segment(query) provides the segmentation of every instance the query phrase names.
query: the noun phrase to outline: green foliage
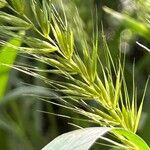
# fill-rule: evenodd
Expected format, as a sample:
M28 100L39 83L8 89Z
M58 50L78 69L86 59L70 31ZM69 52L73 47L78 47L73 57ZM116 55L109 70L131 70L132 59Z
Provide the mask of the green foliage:
M145 141L135 134L129 131L122 129L114 129L113 131L112 129L113 134L119 134L117 135L122 136L121 139L123 142L128 143L126 144L130 146L128 148L130 149L149 150L150 148L145 142Z
M113 58L103 31L101 32L101 36L99 36L98 26L96 20L96 29L93 33L93 37L87 39L85 30L82 24L78 23L78 22L82 21L76 8L71 19L68 12L64 8L66 4L61 2L60 5L54 5L51 1L45 0L41 2L37 0L31 0L29 8L28 8L32 14L28 15L24 6L25 0L12 0L7 3L7 8L13 11L13 15L8 12L6 13L0 10L0 34L3 40L12 37L22 40L23 45L19 47L12 43L7 43L11 48L18 49L18 52L24 54L22 55L28 54L31 59L35 60L51 69L46 69L41 66L37 66L25 64L15 65L12 67L18 70L44 81L51 89L61 95L58 99L57 95L51 98L57 99L57 102L49 101L45 98L41 98L42 101L48 102L66 109L80 116L80 120L92 123L97 126L107 127L113 129L114 129L115 134L120 142L117 146L121 148L130 149L149 149L145 142L139 137L136 134L141 116L144 98L148 82L147 81L143 96L138 107L136 87L133 79L133 85L132 84L133 92L131 96L127 86L125 75L124 76L125 64L124 60L119 53L116 59ZM104 10L113 16L128 28L142 36L148 40L150 35L148 23L141 23L125 14L121 14L105 7ZM54 141L50 145L58 146L57 143L62 141L61 145L64 144L64 134ZM95 141L100 136L96 134L95 136L85 148L88 149ZM19 31L23 30L27 33L23 38L15 31ZM89 136L85 139L86 134L83 133L84 140L89 140ZM54 75L56 78L52 78L48 75ZM5 44L6 42L2 40L1 44ZM74 115L71 119L77 119ZM65 134L66 137L71 134L70 133ZM107 139L114 144L113 140ZM82 144L76 141L75 140L76 144ZM56 115L64 116L60 114L56 114ZM134 71L133 73L133 77L134 79ZM46 76L45 73L49 73ZM97 131L92 131L93 133Z
M0 98L2 98L4 96L8 81L9 77L9 73L11 68L10 67L15 61L17 54L17 49L13 49L9 44L5 44L3 48L1 48L0 53L0 82L1 86L0 91ZM21 45L21 41L23 40L16 38L15 38L11 40L10 43L11 44L17 46L15 47L19 47Z
M136 20L136 19L129 17L128 15L119 13L112 10L106 7L104 7L104 10L108 13L110 14L119 21L123 24L124 24L125 27L129 28L135 32L136 33L142 36L148 40L150 39L149 36L150 38L150 26L146 24L141 23L141 22Z
M85 150L90 149L90 148L95 142L98 138L103 139L108 142L115 145L114 147L121 149L125 149L148 150L150 149L146 143L138 136L135 134L126 130L117 128L113 129L104 127L90 127L92 128L88 128L80 129L70 132L64 134L58 137L51 142L42 149L43 150L56 150L60 148L60 146L62 150ZM118 137L119 137L124 144L126 145L120 144L117 142L116 142L104 137L105 134L109 132L111 132Z

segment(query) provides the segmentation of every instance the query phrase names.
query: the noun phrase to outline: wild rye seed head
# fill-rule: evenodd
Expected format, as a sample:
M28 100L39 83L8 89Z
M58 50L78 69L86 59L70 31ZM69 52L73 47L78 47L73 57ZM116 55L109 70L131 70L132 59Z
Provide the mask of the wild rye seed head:
M41 5L38 1L32 0L24 5L23 6L24 0L11 0L11 2L5 5L15 12L15 14L10 14L0 11L0 36L5 36L6 38L15 37L22 39L24 46L19 47L18 52L25 54L31 55L33 59L43 63L53 69L47 70L40 68L36 68L33 66L12 66L14 68L31 75L39 78L61 93L66 96L60 103L63 102L62 106L86 117L89 122L93 122L102 126L121 127L135 133L137 130L142 110L144 95L140 107L137 109L137 100L134 81L133 84L133 94L132 99L130 99L125 80L124 73L124 64L121 63L121 56L116 63L112 57L103 32L102 33L102 41L99 42L98 28L96 31L90 45L85 35L84 26L78 24L79 20L80 20L77 9L75 14L72 18L72 24L68 22L67 13L62 6L59 10L49 1L43 0ZM61 81L48 78L39 72L48 72L64 78ZM102 43L103 50L105 54L104 62L103 63L99 54L102 50L98 44ZM21 36L16 32L24 30L27 35ZM29 6L31 14L29 16L26 11ZM15 46L10 44L10 47L16 48ZM5 44L5 41L1 41L1 44ZM59 13L63 11L63 15ZM78 106L82 104L82 107ZM35 34L30 34L31 32Z

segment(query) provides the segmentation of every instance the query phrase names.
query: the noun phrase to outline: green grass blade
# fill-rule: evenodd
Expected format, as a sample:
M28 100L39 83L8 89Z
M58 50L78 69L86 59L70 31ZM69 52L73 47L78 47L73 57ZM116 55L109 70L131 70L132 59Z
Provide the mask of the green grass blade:
M16 45L14 46L19 47L21 44L21 39L13 38L15 39L13 39L0 50L0 97L1 99L4 95L7 85L9 77L9 73L11 69L11 68L3 65L1 64L11 65L13 64L16 58L17 54L17 50L8 46L9 44Z
M150 38L150 31L149 27L145 24L142 24L142 23L138 21L133 18L132 18L129 16L128 15L119 13L107 7L104 7L105 12L106 12L111 15L115 18L120 22L124 24L125 26L125 27L129 28L137 34L141 35L142 36L148 40L150 39L149 36Z
M131 146L132 144L133 148L133 149L140 150L150 150L149 146L148 146L142 138L132 132L128 131L124 129L118 128L119 129L114 129L111 131L115 134L120 135L118 136L123 136L126 140L126 141L130 142L131 145L128 146Z

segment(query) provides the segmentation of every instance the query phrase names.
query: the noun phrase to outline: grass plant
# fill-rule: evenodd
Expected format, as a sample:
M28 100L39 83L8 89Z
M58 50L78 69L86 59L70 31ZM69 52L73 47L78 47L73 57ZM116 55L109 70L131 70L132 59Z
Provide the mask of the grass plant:
M0 35L2 39L0 42L3 45L7 44L10 48L17 49L19 53L30 56L32 60L37 61L46 65L48 69L37 67L32 65L28 66L26 64L18 65L12 65L2 64L8 67L8 66L40 79L50 86L52 91L59 93L60 97L51 97L57 99L57 102L53 101L49 101L41 97L40 99L46 102L62 107L80 115L82 121L92 123L96 126L101 127L107 127L112 131L110 131L118 140L116 142L107 138L104 139L111 142L119 148L133 150L137 149L142 150L150 149L146 143L136 134L141 116L144 99L148 81L146 83L143 96L139 105L137 103L137 92L134 77L134 66L133 71L132 95L130 95L126 83L126 79L124 75L125 59L119 52L115 59L113 58L109 49L105 35L102 27L102 32L98 29L97 21L96 19L92 37L88 38L86 37L86 33L79 14L78 9L74 8L74 16L70 19L69 13L64 9L65 5L61 1L58 8L51 1L45 0L41 2L37 0L30 0L26 2L25 0L10 0L8 1L2 1L0 6L5 6L10 9L13 13L7 13L3 11L0 11ZM140 26L143 32L139 32L146 38L148 38L149 32L148 27L144 27L137 23L129 20L126 16L125 19L128 19L132 25L136 25L137 30ZM6 43L5 39L13 38L11 37L19 39L24 43L19 47L10 42ZM17 32L21 30L27 33L23 37ZM57 78L51 78L42 73L47 73L51 75L57 76ZM31 15L28 15L26 11L30 8ZM62 117L70 117L60 114L55 115L62 115ZM111 10L104 8L109 13ZM53 149L53 147L48 147L49 150ZM100 55L104 52L104 56ZM119 16L116 12L115 15Z

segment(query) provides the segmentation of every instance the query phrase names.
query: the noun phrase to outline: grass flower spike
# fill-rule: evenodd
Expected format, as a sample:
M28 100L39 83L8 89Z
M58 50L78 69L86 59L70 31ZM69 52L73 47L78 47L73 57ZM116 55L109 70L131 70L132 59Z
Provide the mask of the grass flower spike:
M143 150L139 148L143 144L147 149L150 149L144 141L138 136L136 134L141 116L143 103L146 89L148 82L147 82L141 102L139 106L137 104L137 94L133 76L133 93L130 97L126 83L124 73L125 62L124 61L119 53L116 59L113 58L106 41L105 36L103 31L100 33L97 26L92 38L86 38L85 32L82 23L78 26L78 20L80 20L78 11L76 8L74 15L70 21L69 14L62 3L57 7L51 1L45 0L41 2L37 0L30 0L26 2L23 0L10 0L10 2L6 2L6 6L14 13L10 14L2 11L0 11L0 37L4 37L0 42L2 46L6 43L5 39L12 37L20 38L23 42L22 46L17 47L11 43L8 43L10 47L18 49L18 53L30 56L31 60L37 61L45 65L49 69L42 68L25 64L11 66L11 67L35 77L36 77L42 80L51 87L51 89L61 95L56 102L41 98L42 100L67 109L74 113L79 114L81 121L85 121L93 124L99 127L103 127L117 138L116 142L108 138L104 139L123 149L128 149L132 150L136 149ZM20 36L19 31L22 30L26 33L24 36ZM26 13L27 9L30 9L31 14ZM105 57L101 58L101 53L104 53ZM96 128L98 134L100 129ZM48 73L47 77L44 73ZM51 150L50 146L47 150ZM3 0L0 4L3 5ZM101 139L103 134L100 134ZM56 76L51 78L52 75ZM134 140L135 137L137 141ZM86 129L85 132L87 134Z

